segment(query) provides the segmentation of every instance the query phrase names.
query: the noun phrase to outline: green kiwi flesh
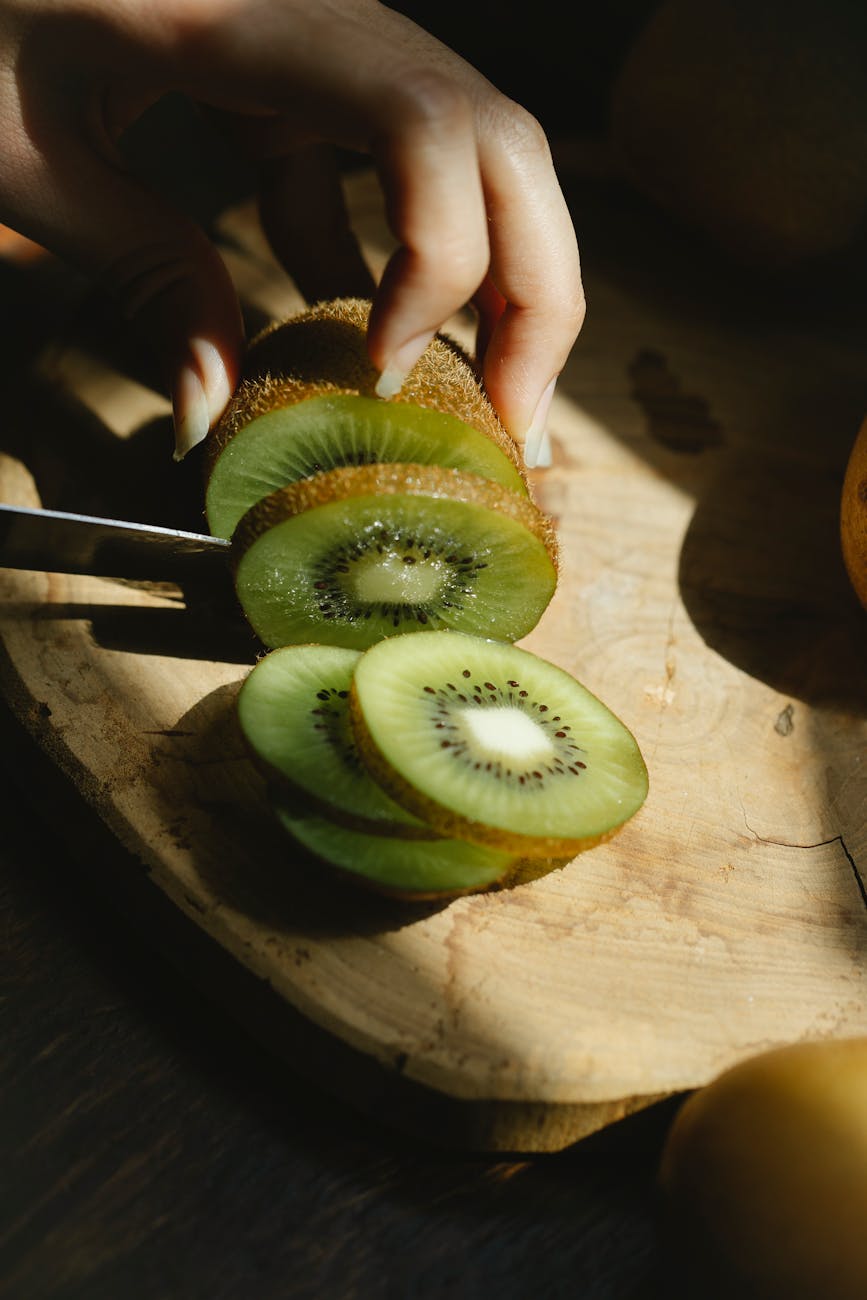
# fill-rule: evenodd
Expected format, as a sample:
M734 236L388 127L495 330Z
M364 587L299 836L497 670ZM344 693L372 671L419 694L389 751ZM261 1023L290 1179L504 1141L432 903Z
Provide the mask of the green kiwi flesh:
M534 628L554 593L557 579L556 546L550 521L526 498L478 476L436 466L376 465L336 469L281 489L254 505L237 526L233 540L236 593L252 629L267 647L316 641L362 650L384 637L436 627L457 629L494 639L515 641Z
M367 833L336 824L325 818L299 811L290 803L276 799L273 805L278 820L294 839L317 858L360 884L379 892L406 900L447 899L458 895L487 889L508 875L515 861L513 855L462 841L442 839L427 841L402 839Z
M348 713L348 693L359 652L327 645L299 645L276 650L260 659L245 678L238 697L237 710L241 730L255 760L267 777L281 783L287 791L334 819L362 830L408 837L435 838L436 833L400 807L372 780L357 754Z
M256 502L284 485L339 466L392 462L437 464L474 473L526 495L527 486L516 465L490 437L451 415L406 403L385 402L372 397L343 394L329 394L309 398L259 416L235 433L217 457L208 480L205 503L208 526L213 535L229 538L242 515Z
M572 855L607 839L642 806L648 790L647 771L635 737L611 711L567 672L524 649L451 631L429 631L409 637L397 636L371 647L356 666L349 700L359 751L377 781L399 802L442 834L534 857Z

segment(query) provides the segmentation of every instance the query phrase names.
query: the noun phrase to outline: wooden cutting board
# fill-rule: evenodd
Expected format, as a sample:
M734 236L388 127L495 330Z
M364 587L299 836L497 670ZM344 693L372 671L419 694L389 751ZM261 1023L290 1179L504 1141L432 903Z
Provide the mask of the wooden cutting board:
M102 580L0 570L0 681L11 710L117 838L169 899L294 1012L276 1048L292 1057L307 1025L335 1047L321 1081L389 1120L411 1093L417 1130L482 1149L555 1150L657 1099L700 1085L742 1057L793 1039L867 1033L867 619L847 586L838 550L837 510L843 467L867 400L867 349L861 322L800 314L745 284L602 180L585 181L567 156L560 168L583 235L590 314L553 404L554 467L533 477L538 500L557 520L565 560L561 586L538 628L522 643L572 672L610 705L636 734L650 768L651 792L641 813L613 840L557 871L516 888L433 907L404 907L342 890L304 868L268 818L262 789L234 729L233 700L259 649L233 611L181 602L177 592ZM51 330L20 341L0 463L0 499L201 528L183 509L198 499L197 466L173 466L166 405L118 349L115 333L84 298ZM224 217L225 254L253 324L302 306L295 289L271 262L248 210L236 209ZM379 270L390 248L374 183L363 173L350 181L350 202L372 264ZM457 318L450 332L470 343L469 322Z

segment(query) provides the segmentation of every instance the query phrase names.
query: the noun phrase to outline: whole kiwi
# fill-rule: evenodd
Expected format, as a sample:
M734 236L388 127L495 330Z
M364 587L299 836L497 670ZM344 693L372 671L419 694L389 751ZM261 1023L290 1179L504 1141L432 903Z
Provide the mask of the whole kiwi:
M621 64L610 94L610 139L630 179L647 196L683 222L702 232L740 263L777 274L848 255L847 265L861 266L850 250L864 247L867 204L867 7L851 0L750 0L664 0L656 5Z
M684 1288L670 1294L714 1300L858 1300L867 1296L867 1037L799 1043L764 1051L733 1066L687 1099L676 1115L665 1141L659 1175L664 1207L664 1232L672 1279Z
M867 608L867 418L865 418L850 453L843 483L840 512L841 543L844 561L852 585L862 604Z

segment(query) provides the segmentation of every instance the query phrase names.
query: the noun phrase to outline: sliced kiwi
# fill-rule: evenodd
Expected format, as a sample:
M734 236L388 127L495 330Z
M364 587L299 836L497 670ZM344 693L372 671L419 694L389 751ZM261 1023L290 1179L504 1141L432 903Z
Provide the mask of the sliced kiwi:
M648 788L647 771L634 736L605 705L562 669L520 648L449 631L435 631L385 640L368 650L356 667L349 699L360 754L374 776L398 802L444 834L532 857L574 854L609 838L643 804Z
M327 819L301 811L285 800L275 799L273 806L280 822L292 837L323 862L349 876L356 882L381 893L408 900L444 899L489 888L508 875L516 860L511 854L462 841L442 839L427 841L401 839L366 833L333 823Z
M525 494L528 490L518 451L500 422L480 382L471 358L457 343L442 334L433 339L394 398L382 399L374 395L378 374L367 353L368 300L356 299L327 300L263 330L249 345L242 380L217 428L205 444L207 484L206 511L211 532L228 537L244 511L266 494L307 475L341 465L398 461L437 464L468 470Z
M283 321L274 321L250 341L241 382L225 413L205 447L210 458L219 455L224 446L250 419L309 397L343 393L374 397L379 374L372 364L367 351L367 328L371 302L354 297L322 301ZM386 401L423 407L448 414L492 438L508 455L516 453L484 390L470 356L453 340L441 333L434 338L408 374L398 395Z
M337 394L309 398L259 416L237 432L216 461L208 482L205 501L208 526L213 534L229 538L244 513L261 498L290 483L339 466L394 462L437 464L475 473L526 495L526 483L514 462L493 440L453 416L420 407L349 394Z
M349 649L319 644L293 646L275 650L258 661L246 678L239 694L237 708L241 729L253 755L265 775L282 783L296 798L302 797L317 810L343 823L370 832L434 839L437 833L400 807L373 781L358 757L348 713L348 696L352 675L360 654Z
M378 465L332 470L283 488L260 501L245 514L232 536L236 591L242 607L257 636L268 647L313 641L363 649L386 636L433 627L453 628L501 640L518 640L535 626L554 592L557 578L555 537L550 521L528 499L480 477L436 466Z

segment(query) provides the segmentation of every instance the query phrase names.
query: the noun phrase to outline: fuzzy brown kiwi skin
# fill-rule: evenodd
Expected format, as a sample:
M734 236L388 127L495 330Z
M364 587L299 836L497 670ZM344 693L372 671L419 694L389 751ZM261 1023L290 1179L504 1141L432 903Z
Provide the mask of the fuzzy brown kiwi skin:
M845 472L840 503L840 531L843 559L851 585L863 606L867 610L867 417L861 426L850 453Z
M309 398L330 395L374 396L379 374L367 355L366 334L371 302L360 298L325 300L284 321L272 322L250 342L240 384L205 446L205 475L207 480L219 455L235 434L259 416ZM489 437L509 458L527 486L526 473L519 452L502 425L479 380L471 357L452 339L438 333L412 369L397 396L380 401L424 407L455 417Z
M374 464L362 466L340 467L291 484L272 493L255 504L242 516L233 533L230 563L236 568L244 554L255 541L272 527L309 509L354 497L409 495L465 501L507 516L526 527L546 548L557 576L559 569L559 552L557 536L552 520L541 512L529 499L478 475L439 466L403 464Z
M462 816L431 799L410 782L385 758L368 730L361 707L355 682L350 685L349 705L351 721L358 751L370 774L394 801L433 827L444 838L462 839L483 846L514 853L528 862L548 859L553 867L563 865L574 856L608 841L621 829L622 823L599 835L582 838L566 838L523 835Z

